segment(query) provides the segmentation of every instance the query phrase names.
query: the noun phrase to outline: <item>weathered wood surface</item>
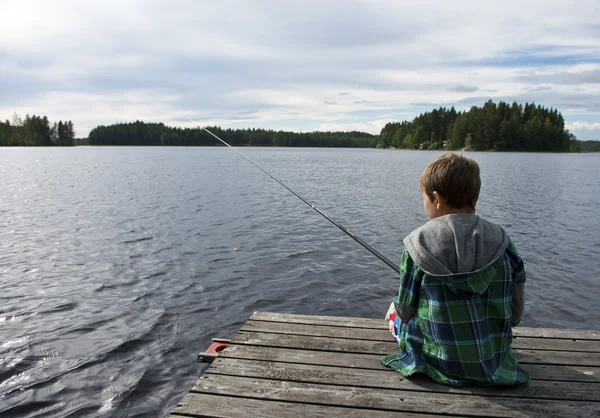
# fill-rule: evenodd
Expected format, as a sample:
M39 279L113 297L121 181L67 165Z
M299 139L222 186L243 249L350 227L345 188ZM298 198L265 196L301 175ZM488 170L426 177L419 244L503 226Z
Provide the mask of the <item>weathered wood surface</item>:
M390 371L379 363L380 355L370 355L346 353L324 352L306 350L282 349L275 347L247 346L240 345L230 347L221 354L219 358L231 358L288 363L305 364L319 366L334 366L357 369ZM572 365L538 364L521 362L531 375L532 379L583 382L600 382L600 367ZM555 362L559 362L559 358L554 358Z
M256 333L239 331L230 342L237 345L245 345L290 348L319 351L356 353L367 354L376 354L380 356L398 351L398 346L394 339L390 342L329 338L316 336L304 336L268 333ZM557 350L529 350L515 349L514 351L518 358L525 363L556 364L577 365L596 366L600 365L600 353L578 352L573 352Z
M301 315L280 313L264 312L255 312L250 319L254 320L289 323L356 328L379 329L388 329L388 323L384 320L357 318L349 318L330 316L323 316ZM595 340L600 341L600 331L596 330L570 330L560 329L538 328L517 327L513 329L514 336L567 339L578 339Z
M423 414L409 414L401 412L355 409L343 407L335 407L303 403L272 401L274 400L260 400L252 398L245 398L213 395L194 392L190 393L176 408L170 416L180 418L194 416L206 417L247 418L279 417L292 418L321 417L330 417L341 416L349 418L363 418L367 417L382 418L393 417L424 418L435 418L440 416Z
M317 336L329 338L343 338L356 340L377 341L390 342L390 333L388 329L357 329L342 327L315 326L300 324L269 322L250 320L244 324L240 331L259 332L305 336ZM577 339L574 341L571 339L561 339L535 338L523 336L514 337L512 347L516 349L526 349L547 350L570 351L591 352L600 353L600 341Z
M594 411L598 413L600 405L595 402L569 401L550 401L539 399L523 399L470 395L433 394L413 391L378 389L340 385L308 384L287 380L258 379L236 376L205 374L198 381L192 390L201 393L211 393L217 395L230 395L325 405L353 407L404 412L433 412L463 416L564 416L569 413L575 411L582 416L590 416Z
M600 332L551 329L516 328L513 348L522 365L532 376L531 385L518 388L458 388L438 384L423 376L405 378L378 363L382 355L398 352L398 347L389 332L386 321L357 318L343 318L257 312L232 339L230 345L206 371L173 412L172 417L214 416L219 417L294 417L317 416L372 417L395 416L424 417L433 415L466 416L600 416Z
M287 380L310 383L320 383L334 385L342 383L346 386L407 390L425 392L464 394L471 394L508 397L525 398L600 401L600 389L597 383L565 382L557 386L555 381L541 380L534 380L529 386L522 388L503 388L493 389L473 387L469 388L460 388L438 384L425 376L420 376L410 379L400 376L391 378L388 370L371 370L321 366L316 368L312 365L245 360L225 358L215 360L209 371L205 375L212 374L251 377L264 379Z

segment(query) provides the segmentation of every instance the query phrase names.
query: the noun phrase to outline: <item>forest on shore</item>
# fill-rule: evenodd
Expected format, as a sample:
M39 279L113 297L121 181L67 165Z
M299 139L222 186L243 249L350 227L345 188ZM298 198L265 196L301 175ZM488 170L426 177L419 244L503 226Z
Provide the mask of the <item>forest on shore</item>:
M511 104L501 101L497 104L490 100L481 107L472 106L470 110L458 113L453 106L449 109L443 107L421 114L413 120L387 124L382 130L380 137L380 146L384 148L423 149L461 149L465 147L475 151L535 151L558 152L581 152L579 141L565 129L565 122L561 113L556 109L548 109L528 102L524 106L515 102Z
M497 104L490 100L481 107L474 106L467 111L457 112L453 106L449 109L443 107L421 114L413 120L386 124L379 136L361 132L319 132L303 133L257 129L224 129L216 127L207 128L233 146L329 147L369 147L411 149L461 149L465 147L475 151L534 151L557 152L589 152L596 149L596 141L580 142L565 127L564 117L557 109L548 109L533 103L519 104L515 102L511 104L502 101ZM88 145L137 145L208 146L221 145L218 140L199 128L180 128L168 127L161 123L146 123L137 121L133 123L123 123L98 127L92 130L87 141Z
M75 145L75 133L72 121L62 121L51 123L47 116L26 115L23 119L15 113L12 118L12 122L8 120L4 122L0 121L0 146L71 146Z
M261 129L224 129L215 126L206 128L232 146L271 146L294 147L339 147L374 148L377 144L378 137L369 133L359 132L320 132L302 133ZM131 123L122 123L94 128L90 133L87 140L89 145L129 145L160 146L209 146L222 145L218 140L200 128L179 128L166 126L162 123L146 123L138 121Z
M260 129L224 129L216 126L207 128L232 146L329 147L420 149L443 149L456 150L466 147L475 151L531 151L554 152L600 152L600 141L579 141L566 129L563 115L556 109L548 109L533 103L522 104L501 102L497 104L490 100L481 107L472 106L468 111L457 112L454 107L448 108L441 107L419 115L411 121L394 122L386 124L379 136L363 132L312 132L306 133ZM223 144L201 128L186 128L170 127L160 123L148 123L140 121L101 126L92 129L87 138L76 138L72 121L51 123L46 116L27 115L22 120L16 113L11 121L0 122L0 146L61 146L84 145L133 146L218 146Z
M600 141L577 141L577 152L600 152Z

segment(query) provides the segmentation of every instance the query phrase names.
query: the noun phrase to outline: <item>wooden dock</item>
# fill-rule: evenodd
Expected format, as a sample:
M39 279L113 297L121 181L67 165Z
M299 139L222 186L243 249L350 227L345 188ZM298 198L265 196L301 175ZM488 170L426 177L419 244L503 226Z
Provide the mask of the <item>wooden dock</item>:
M387 321L356 318L343 318L256 312L233 337L229 347L222 352L173 411L170 417L327 417L331 416L356 417L422 417L438 415L456 416L505 417L560 416L579 417L600 416L600 331L582 331L515 327L513 348L522 365L532 376L531 385L518 388L458 388L438 384L425 377L407 379L381 365L378 360L384 355L398 351L398 346L389 332Z

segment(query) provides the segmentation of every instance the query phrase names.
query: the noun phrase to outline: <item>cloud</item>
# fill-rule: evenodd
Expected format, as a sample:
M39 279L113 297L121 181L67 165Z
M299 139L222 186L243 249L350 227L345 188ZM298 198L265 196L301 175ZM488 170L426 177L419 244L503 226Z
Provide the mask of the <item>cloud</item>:
M527 91L532 92L552 91L552 88L548 86L537 86L535 87L526 87Z
M565 124L566 129L567 129L577 137L577 139L585 141L586 140L593 140L600 141L600 122L593 122L582 120L575 120L571 121L567 120Z
M594 84L600 84L600 64L597 68L577 71L577 67L570 71L557 71L552 69L541 71L533 71L526 75L521 75L518 79L528 82L539 84L543 83L548 84L571 85Z
M576 6L538 1L525 2L512 0L494 5L458 1L451 3L372 0L352 0L343 4L332 0L273 2L268 0L204 2L177 0L167 3L148 1L54 1L2 0L0 10L0 119L10 118L13 112L48 115L52 119L73 120L79 135L85 136L96 125L139 119L185 126L189 117L228 127L261 127L304 131L336 127L353 130L359 127L374 133L383 120L411 119L419 113L440 106L464 108L490 100L531 101L559 109L567 115L584 114L588 123L600 123L600 25L594 13L596 1L583 0Z
M439 104L440 103L430 102L413 102L415 103L410 103L410 106L415 107L422 107L433 108L438 106Z
M364 122L357 122L335 123L336 122L328 123L323 123L318 126L316 130L321 131L355 131L366 132L375 134L379 134L384 126L389 122L394 121L391 119L380 119Z
M448 88L448 91L455 92L461 92L470 93L474 92L478 90L478 87L474 86L462 85L455 85Z
M600 122L590 123L591 122L579 121L573 121L575 122L566 123L566 128L572 131L579 131L583 130L590 131L600 131Z

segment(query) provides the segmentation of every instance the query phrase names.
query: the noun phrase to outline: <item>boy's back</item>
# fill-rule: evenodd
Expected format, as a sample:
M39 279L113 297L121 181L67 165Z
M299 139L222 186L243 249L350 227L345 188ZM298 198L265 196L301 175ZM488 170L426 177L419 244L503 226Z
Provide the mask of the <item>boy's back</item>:
M483 384L512 385L529 383L529 375L519 367L511 350L512 334L511 328L519 322L523 311L523 285L525 278L523 263L504 229L474 214L474 203L479 192L477 187L472 211L463 207L444 209L447 202L441 193L432 193L435 198L425 203L425 208L432 220L414 231L404 240L405 249L401 266L401 284L394 301L392 316L392 331L399 341L401 353L389 355L382 359L382 363L406 376L422 371L440 383L463 386L476 383ZM424 201L428 195L422 176Z

